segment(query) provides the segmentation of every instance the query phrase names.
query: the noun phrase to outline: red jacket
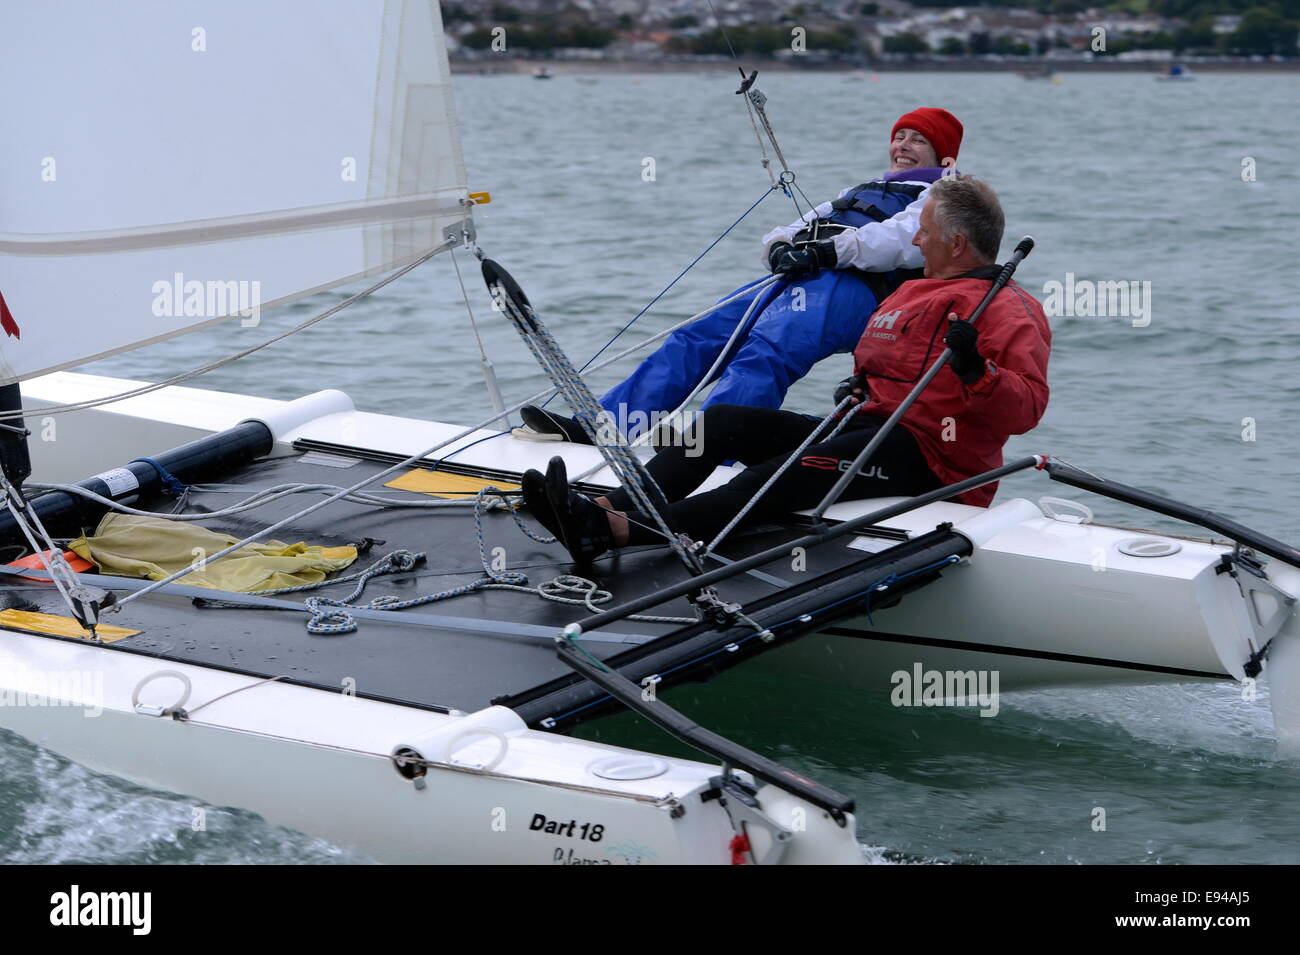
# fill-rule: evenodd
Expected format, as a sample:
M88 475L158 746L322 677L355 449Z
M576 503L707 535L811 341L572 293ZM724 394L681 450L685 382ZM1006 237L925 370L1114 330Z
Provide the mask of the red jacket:
M1009 436L1034 429L1046 409L1049 393L1046 376L1052 334L1040 303L1012 281L996 295L976 322L979 352L989 361L985 376L971 386L965 386L949 366L942 369L900 421L913 434L932 471L947 485L1002 465L1002 447ZM891 415L943 350L949 312L967 319L987 292L998 269L994 265L968 276L945 280L925 279L908 281L878 306L855 350L855 371L869 378L870 399L857 412L885 418ZM987 507L995 495L996 483L966 492L957 499L963 503Z

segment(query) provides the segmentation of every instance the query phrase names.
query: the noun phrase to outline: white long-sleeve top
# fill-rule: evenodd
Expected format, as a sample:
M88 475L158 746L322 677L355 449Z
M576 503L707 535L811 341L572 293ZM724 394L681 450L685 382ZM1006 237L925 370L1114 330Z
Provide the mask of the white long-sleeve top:
M923 266L922 251L911 243L919 225L919 217L930 190L931 183L915 183L926 187L916 200L894 216L881 222L870 222L856 229L844 230L833 237L837 258L837 268L855 268L867 271L885 272L900 268L916 269ZM819 205L794 223L774 229L763 237L762 266L770 268L769 256L772 245L779 242L793 243L794 236L816 218L829 218L834 211L829 201ZM852 187L842 191L837 198L852 195Z

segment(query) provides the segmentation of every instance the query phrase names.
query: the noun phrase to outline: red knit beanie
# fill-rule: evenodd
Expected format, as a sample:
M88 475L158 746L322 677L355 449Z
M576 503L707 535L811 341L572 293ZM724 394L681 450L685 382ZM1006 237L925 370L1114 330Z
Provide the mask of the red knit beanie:
M909 128L915 130L925 136L935 150L937 159L941 163L947 157L957 158L963 134L963 126L952 113L940 108L922 107L907 113L899 118L891 131L891 139L900 129Z

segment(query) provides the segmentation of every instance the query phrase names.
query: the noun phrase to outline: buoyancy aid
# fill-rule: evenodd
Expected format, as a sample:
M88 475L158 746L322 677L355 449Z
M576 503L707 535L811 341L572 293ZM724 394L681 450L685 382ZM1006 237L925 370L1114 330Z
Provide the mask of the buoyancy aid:
M882 222L902 211L919 197L928 186L924 184L875 180L854 186L849 193L831 202L832 211L829 216L815 220L795 236L795 242L809 241L827 237L845 229L861 227L871 222Z
M815 220L795 236L795 242L814 241L827 238L845 229L856 229L873 222L882 222L902 211L916 200L929 185L920 183L873 180L853 187L847 194L832 201L832 211L829 216ZM904 281L922 277L923 269L900 269L887 273L851 270L868 283L878 303L896 290Z
M920 183L873 181L854 186L850 194L832 201L832 213L828 220L836 224L858 228L870 222L881 222L900 212L917 199L928 186Z

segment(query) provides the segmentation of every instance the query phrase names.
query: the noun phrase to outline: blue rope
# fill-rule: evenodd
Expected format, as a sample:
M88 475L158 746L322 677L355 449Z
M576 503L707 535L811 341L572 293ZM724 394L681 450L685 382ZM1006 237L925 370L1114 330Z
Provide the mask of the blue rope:
M134 459L127 463L146 463L153 467L159 475L164 492L175 497L181 497L191 486L182 482L169 472L166 468L153 458L142 457Z
M455 450L439 458L433 460L429 466L430 470L436 471L441 464L456 455L486 441L504 436L511 433L509 429L487 436Z
M625 332L634 324L652 307L706 255L763 201L769 195L778 187L789 194L788 190L782 183L778 183L767 190L743 213L644 307L579 368L579 373L585 372L587 368ZM553 395L544 402L542 407L546 407L557 396Z

